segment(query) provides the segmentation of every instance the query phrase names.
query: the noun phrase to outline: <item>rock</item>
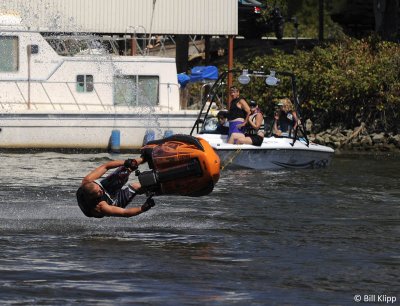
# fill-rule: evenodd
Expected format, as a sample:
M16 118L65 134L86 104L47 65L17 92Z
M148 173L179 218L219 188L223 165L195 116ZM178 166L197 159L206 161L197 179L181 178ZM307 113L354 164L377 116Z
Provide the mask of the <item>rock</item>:
M345 135L340 132L339 132L335 135L340 139L344 139L345 137Z
M315 140L316 143L320 144L324 144L325 143L323 138L319 135L316 135Z
M307 119L305 123L306 128L307 129L305 130L310 132L312 130L312 126L313 124L311 120L309 119Z
M330 142L334 142L332 143L337 142L339 141L339 140L337 136L336 135L332 135L328 137L329 141Z
M374 144L384 143L386 139L385 140L385 135L382 131L382 133L376 134L372 134L372 140Z
M353 133L354 131L350 129L348 130L342 131L347 135L345 136L350 137Z
M339 149L358 151L372 151L395 152L399 152L400 148L400 134L393 135L389 133L382 132L369 134L366 128L360 126L354 130L348 129L341 129L334 127L325 131L315 134L310 133L309 140L319 144L333 147L336 149L341 148Z
M372 138L368 135L367 136L363 136L360 141L360 144L364 147L372 146L373 144Z
M393 144L398 148L400 148L400 134L398 134L393 136L393 135L389 137L388 142L389 144Z

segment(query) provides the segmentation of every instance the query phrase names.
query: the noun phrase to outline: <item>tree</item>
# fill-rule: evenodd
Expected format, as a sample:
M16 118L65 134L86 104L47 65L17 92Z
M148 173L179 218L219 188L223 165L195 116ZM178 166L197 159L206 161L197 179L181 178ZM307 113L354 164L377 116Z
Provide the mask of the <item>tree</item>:
M381 36L383 40L394 41L399 40L399 32L398 34L399 23L398 19L399 15L399 0L374 0L375 29L376 32Z

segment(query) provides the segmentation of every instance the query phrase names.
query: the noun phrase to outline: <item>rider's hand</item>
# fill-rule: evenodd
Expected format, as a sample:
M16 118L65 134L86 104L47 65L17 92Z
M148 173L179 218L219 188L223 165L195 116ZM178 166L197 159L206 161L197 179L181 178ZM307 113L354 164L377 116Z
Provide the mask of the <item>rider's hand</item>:
M148 210L154 206L155 206L155 203L153 199L152 198L148 198L145 203L141 206L141 211L144 212L148 211Z
M126 159L124 163L124 167L130 170L131 171L136 171L134 170L138 169L138 162L134 159Z

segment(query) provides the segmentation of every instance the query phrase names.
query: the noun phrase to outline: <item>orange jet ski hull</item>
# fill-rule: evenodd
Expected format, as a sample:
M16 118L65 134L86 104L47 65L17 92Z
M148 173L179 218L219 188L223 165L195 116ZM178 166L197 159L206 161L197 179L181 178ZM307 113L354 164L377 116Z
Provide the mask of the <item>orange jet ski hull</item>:
M151 170L139 174L138 177L141 184L144 189L157 195L171 195L194 196L194 197L206 195L210 193L219 179L220 173L220 159L208 142L203 139L187 135L175 135L161 140L150 142L142 148L142 155L148 163Z

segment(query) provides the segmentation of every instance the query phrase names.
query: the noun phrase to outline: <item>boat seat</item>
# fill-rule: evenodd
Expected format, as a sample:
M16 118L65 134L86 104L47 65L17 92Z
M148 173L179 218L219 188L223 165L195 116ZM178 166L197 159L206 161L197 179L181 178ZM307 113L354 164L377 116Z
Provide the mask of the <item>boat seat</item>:
M176 134L169 137L148 142L147 145L151 145L153 144L158 145L166 142L167 141L178 141L188 143L197 147L199 150L204 151L204 147L203 146L198 139L192 136L187 135L183 134Z

